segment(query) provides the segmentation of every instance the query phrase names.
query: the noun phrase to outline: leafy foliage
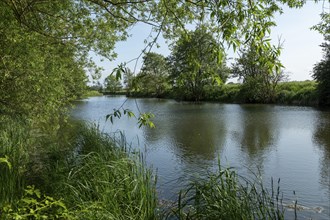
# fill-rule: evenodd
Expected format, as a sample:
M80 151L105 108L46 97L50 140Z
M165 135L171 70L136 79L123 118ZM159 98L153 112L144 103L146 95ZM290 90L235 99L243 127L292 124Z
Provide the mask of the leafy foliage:
M216 41L210 32L208 32L204 26L200 26L194 31L192 31L187 34L183 34L174 46L172 55L170 56L169 60L171 68L171 78L174 88L178 89L177 93L182 95L184 100L185 99L197 101L204 99L204 87L207 85L211 85L216 83L220 84L225 78L225 58L219 44Z
M124 86L124 90L125 88L128 94L129 94L133 88L134 73L133 75L133 73L128 67L125 72L124 70L124 77L123 75L124 82L123 80Z
M1 208L0 217L6 219L37 219L35 220L44 219L76 219L71 215L66 206L61 200L57 200L49 196L41 195L40 191L33 186L28 186L25 190L23 197L14 204L8 204Z
M77 49L71 46L70 42L60 41L41 34L23 26L15 18L16 14L12 11L11 4L1 1L0 4L0 17L2 18L0 22L0 45L6 45L0 48L0 113L10 115L20 115L25 117L37 119L41 122L51 118L55 118L72 100L81 95L85 87L85 74L83 61L77 59L76 54L78 53ZM56 13L57 7L55 3L51 13Z
M274 47L269 50L263 50L261 53L263 54L258 53L256 48L252 45L246 49L242 49L240 52L240 57L236 61L233 67L233 75L238 77L243 80L243 84L241 92L246 102L264 102L266 103L275 101L276 93L276 88L280 80L284 79L284 73L282 69L281 70L282 65L280 64L274 66L274 63L281 63L278 59L280 52L280 47Z
M314 79L318 82L318 86L317 87L319 95L319 100L320 104L325 105L330 105L330 34L329 34L325 36L325 39L327 41L320 46L323 48L324 56L322 60L314 66L313 73L314 71L313 75Z
M109 76L105 78L104 83L104 85L105 91L112 92L113 92L113 93L118 91L122 89L122 86L120 81L113 75L109 75Z
M136 92L151 95L158 97L162 96L165 91L169 88L168 77L168 68L166 60L163 55L152 52L147 52L143 57L143 65L139 74L134 78L133 83Z

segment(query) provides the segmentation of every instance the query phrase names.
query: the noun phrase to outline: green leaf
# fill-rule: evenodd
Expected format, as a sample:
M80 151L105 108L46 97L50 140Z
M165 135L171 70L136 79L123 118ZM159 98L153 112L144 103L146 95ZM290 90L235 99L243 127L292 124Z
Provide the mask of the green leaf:
M7 156L3 157L5 158L0 158L0 163L5 163L8 167L10 170L12 167L12 166L10 162L9 161L9 157Z

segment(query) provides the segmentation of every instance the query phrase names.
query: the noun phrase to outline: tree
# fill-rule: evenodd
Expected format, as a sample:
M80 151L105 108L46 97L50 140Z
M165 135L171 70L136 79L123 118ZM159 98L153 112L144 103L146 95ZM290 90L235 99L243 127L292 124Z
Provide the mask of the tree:
M313 76L314 78L318 83L317 88L319 95L319 103L322 105L330 105L330 34L328 34L324 37L326 41L320 46L323 48L324 55L322 60L314 66L313 72Z
M216 79L220 84L221 78L225 76L221 75L225 62L223 53L219 45L210 32L208 32L204 26L200 26L194 31L189 32L187 35L182 35L180 39L175 44L171 55L169 61L171 68L171 77L174 87L177 91L177 93L183 96L182 98L190 100L199 101L204 98L205 86L213 84Z
M105 78L104 83L105 90L110 92L113 93L114 93L120 90L121 88L122 90L122 85L120 81L113 75L109 75L109 76Z
M129 95L129 93L130 93L133 88L134 73L128 68L126 68L126 70L124 72L124 78L123 76L124 80L124 87Z
M246 102L252 102L265 103L274 102L276 97L276 88L279 82L283 79L285 75L283 70L277 66L273 66L273 62L280 62L276 60L278 60L280 49L273 48L272 50L263 50L261 53L256 51L258 49L251 45L250 47L240 50L240 57L236 61L232 68L233 76L238 77L243 80L243 85L241 90L242 96Z
M36 119L41 123L46 123L47 120L52 119L55 125L59 115L69 106L70 102L80 96L86 86L86 76L84 68L86 66L81 59L76 59L77 49L64 42L53 39L21 26L19 22L15 19L15 15L9 8L7 4L2 1L0 3L0 43L1 45L0 52L0 115L18 116Z
M158 97L162 95L167 88L169 87L167 77L168 79L168 68L167 63L164 56L153 52L148 52L150 53L146 53L143 57L143 65L140 72L137 77L136 80L138 81L137 85L139 85L139 90L143 90L141 91L148 94L153 94Z

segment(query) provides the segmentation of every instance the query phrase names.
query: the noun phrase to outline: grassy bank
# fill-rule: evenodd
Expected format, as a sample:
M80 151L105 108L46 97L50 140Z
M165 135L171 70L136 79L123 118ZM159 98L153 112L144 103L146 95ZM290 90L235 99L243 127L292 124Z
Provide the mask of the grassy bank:
M139 153L131 152L124 139L114 139L100 132L96 126L88 126L78 123L65 124L53 135L44 133L37 129L30 126L26 121L20 120L4 119L0 124L0 219L142 219L283 219L283 211L279 198L279 190L268 192L259 179L249 180L238 176L234 170L221 168L206 179L199 179L183 189L173 205L161 207L156 196L156 182L155 177L145 164Z
M283 82L279 83L275 91L274 96L273 104L290 105L304 105L315 106L319 104L318 99L318 94L316 88L318 84L314 81L310 81L303 81ZM247 93L245 87L244 89L243 84L237 84L231 83L218 86L206 86L204 89L204 98L200 101L208 101L226 103L247 103L252 98L249 96L253 95L253 90ZM160 98L179 99L180 94L175 94L175 91L167 90L169 91L164 91L164 93L157 96L154 94L149 94L145 92L132 92L128 95L131 97L148 98L152 98L156 97Z
M291 82L283 82L279 83L276 89L274 96L273 104L296 105L308 105L313 106L318 105L318 96L316 88L317 84L315 81L295 81ZM206 94L205 99L208 101L215 101L225 103L245 103L251 98L246 95L251 95L251 93L246 93L242 85L243 84L227 84L217 87L210 87L206 89Z
M0 219L42 219L47 217L51 219L57 218L70 219L155 219L156 204L155 181L151 173L145 166L138 154L132 154L125 144L117 142L106 135L100 133L96 127L87 127L83 125L76 125L69 128L65 128L54 137L47 136L32 129L27 123L10 120L2 120L1 124L0 145L0 185Z
M100 96L104 95L100 92L96 90L86 90L82 96L81 98L86 98L96 96Z

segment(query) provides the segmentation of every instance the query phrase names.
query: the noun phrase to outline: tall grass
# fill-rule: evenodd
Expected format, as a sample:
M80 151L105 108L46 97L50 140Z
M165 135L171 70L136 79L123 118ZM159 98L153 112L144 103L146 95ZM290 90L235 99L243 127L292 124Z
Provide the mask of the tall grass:
M179 219L263 219L284 219L284 211L281 200L279 187L275 190L273 190L273 184L270 192L264 187L262 181L257 178L249 179L238 175L235 171L228 168L224 169L220 167L216 173L210 174L208 178L195 181L185 190L181 191L176 204L168 215L168 217Z
M64 127L53 136L48 136L39 132L35 132L27 123L19 120L1 120L0 129L0 219L16 216L34 218L38 216L52 218L60 215L62 219L223 219L283 219L284 213L281 203L279 188L268 191L257 177L250 179L240 176L232 169L219 167L217 172L209 175L206 179L197 180L182 190L174 206L165 211L165 215L161 215L157 212L156 179L151 170L147 168L141 154L132 152L124 140L118 141L105 134L101 133L97 126L89 126L78 124L68 128L71 132Z
M58 210L66 210L64 214L69 214L70 218L79 219L156 219L156 202L155 179L150 170L146 168L140 153L131 153L125 144L120 145L113 139L99 131L97 127L78 125L70 128L75 130L71 133L58 131L55 136L31 129L28 124L18 120L7 119L0 122L0 219L10 218L14 216L18 218L35 218L39 216L51 218L62 215Z
M30 141L28 133L24 122L18 119L16 120L11 120L5 117L1 117L0 124L0 158L2 158L2 162L0 164L0 208L3 204L12 202L23 194L25 186L25 180L24 176L27 169L29 159L28 152L26 148Z
M85 128L80 129L79 150L78 155L74 156L67 179L61 184L63 190L59 190L59 196L65 196L65 200L68 206L74 208L76 215L79 219L154 219L157 204L156 200L155 181L150 170L148 170L139 154L130 154L126 145L116 146L114 140L108 136L100 133L97 127Z

